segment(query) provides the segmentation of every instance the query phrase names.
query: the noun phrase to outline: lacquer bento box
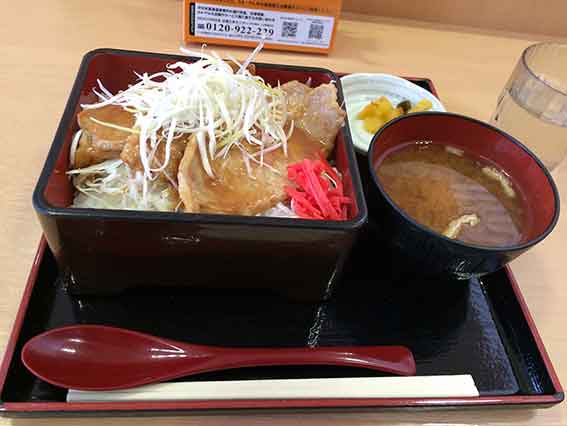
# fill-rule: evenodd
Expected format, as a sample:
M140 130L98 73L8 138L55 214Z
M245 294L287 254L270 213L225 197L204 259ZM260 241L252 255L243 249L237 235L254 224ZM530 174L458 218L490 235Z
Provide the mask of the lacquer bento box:
M343 178L345 195L350 199L345 220L338 221L223 214L143 211L70 207L74 194L72 180L66 173L70 168L70 148L77 128L77 117L82 105L96 100L93 91L101 80L109 92L115 93L136 82L136 72L157 73L176 61L191 61L195 59L172 55L101 49L87 53L82 62L63 115L33 196L33 202L49 245L68 280L69 292L78 294L115 292L134 286L169 286L174 285L223 288L252 288L272 290L301 298L320 300L328 296L360 228L366 221L367 211L347 122L338 132L333 150L329 157ZM332 82L336 85L338 105L343 103L340 79L327 69L256 63L256 73L272 86L295 80L308 83L313 87Z

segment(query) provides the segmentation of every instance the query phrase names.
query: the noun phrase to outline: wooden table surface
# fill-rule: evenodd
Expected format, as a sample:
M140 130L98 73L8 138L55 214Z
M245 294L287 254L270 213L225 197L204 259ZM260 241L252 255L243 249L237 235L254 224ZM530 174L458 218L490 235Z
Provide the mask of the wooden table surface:
M66 0L57 0L34 2L1 0L3 13L0 29L0 183L0 270L2 274L2 294L0 298L0 349L4 350L41 232L31 204L31 194L44 161L83 53L95 48L110 47L160 52L177 52L181 37L181 2L176 0ZM495 106L495 100L520 54L535 38L525 35L481 32L475 30L346 14L340 23L334 52L327 56L264 51L259 59L264 62L322 66L341 72L383 72L401 75L424 76L433 79L446 109L486 120ZM277 414L258 413L214 415L194 415L182 417L121 419L126 424L196 424L270 425L313 424L339 425L388 424L480 424L567 425L567 404L562 404L550 409L478 409L462 411L406 412L351 411L346 413L320 412ZM545 241L513 263L513 269L562 383L567 385L567 343L565 331L567 292L563 279L567 274L567 263L561 250L567 240L567 214L564 209L555 232ZM34 425L47 424L91 425L115 423L115 419L50 419L33 421ZM567 195L567 164L554 173L560 192ZM220 53L243 57L248 52L243 49L214 48ZM0 424L28 425L32 420L2 420Z

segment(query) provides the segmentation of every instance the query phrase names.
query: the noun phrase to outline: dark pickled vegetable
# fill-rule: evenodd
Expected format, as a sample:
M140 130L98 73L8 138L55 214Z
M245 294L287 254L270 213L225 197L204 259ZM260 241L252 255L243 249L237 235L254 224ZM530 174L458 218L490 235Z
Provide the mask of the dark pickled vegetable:
M398 103L397 108L401 108L403 110L403 114L407 114L408 112L412 107L411 101L405 100Z

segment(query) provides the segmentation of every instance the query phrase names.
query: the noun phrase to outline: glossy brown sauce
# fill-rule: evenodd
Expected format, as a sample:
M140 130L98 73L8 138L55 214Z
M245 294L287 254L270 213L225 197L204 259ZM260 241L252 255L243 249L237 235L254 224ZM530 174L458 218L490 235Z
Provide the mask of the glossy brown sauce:
M416 221L441 234L447 231L450 223L466 215L476 215L480 221L475 225L463 224L456 235L456 239L475 244L491 246L506 246L516 244L522 241L522 230L525 224L526 214L521 193L504 173L486 161L463 152L457 153L447 149L445 145L430 143L424 144L410 143L390 153L375 165L377 175L385 191L397 205ZM496 170L506 180L506 184L486 173L486 167Z

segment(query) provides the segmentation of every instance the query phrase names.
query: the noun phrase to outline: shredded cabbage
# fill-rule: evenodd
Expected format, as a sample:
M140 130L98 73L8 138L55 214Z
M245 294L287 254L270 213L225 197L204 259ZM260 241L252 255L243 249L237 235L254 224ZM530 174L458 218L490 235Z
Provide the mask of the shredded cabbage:
M120 209L170 211L176 211L180 205L178 194L167 182L161 179L149 182L146 189L147 194L145 198L141 196L145 182L141 177L141 171L133 175L127 165L121 159L115 159L102 162L85 168L72 170L67 173L72 177L74 186L77 190L72 207L91 208Z

